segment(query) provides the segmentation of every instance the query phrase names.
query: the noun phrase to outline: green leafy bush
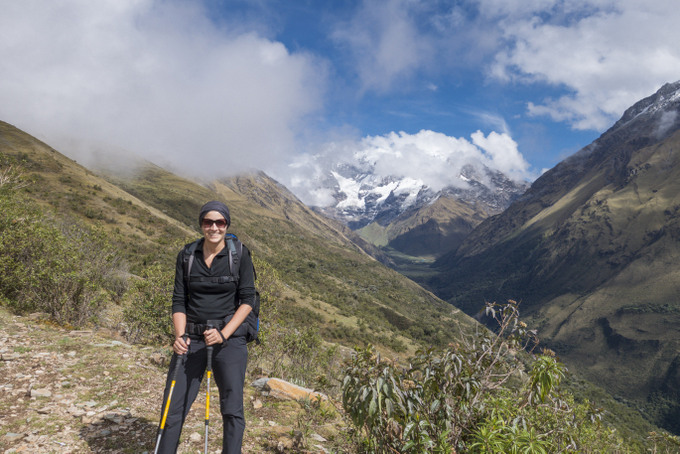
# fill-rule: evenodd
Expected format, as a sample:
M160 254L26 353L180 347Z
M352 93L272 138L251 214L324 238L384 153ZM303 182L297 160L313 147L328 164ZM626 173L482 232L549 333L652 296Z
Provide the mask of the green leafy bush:
M123 322L125 326L125 335L127 340L132 343L155 344L170 343L173 338L173 334L171 314L171 302L173 287L174 267L171 271L157 264L144 269L140 278L134 280L127 295L125 308L123 312Z
M0 248L3 252L0 258L0 292L6 305L17 313L46 312L59 324L79 326L88 323L97 322L103 308L120 292L118 276L122 273L122 266L114 251L102 233L79 224L62 221L26 198L17 190L20 183L16 174L9 177L6 169L0 179Z
M481 332L441 351L430 349L418 352L407 366L379 359L371 347L357 350L347 370L343 383L343 406L357 429L363 451L374 453L443 453L466 452L493 453L592 452L611 452L621 448L622 443L611 431L599 423L597 411L588 405L576 405L571 396L558 390L566 369L549 351L532 360L528 374L520 357L523 350L538 343L535 334L519 321L517 304L512 301L505 305L487 304L487 314L499 322L498 333Z

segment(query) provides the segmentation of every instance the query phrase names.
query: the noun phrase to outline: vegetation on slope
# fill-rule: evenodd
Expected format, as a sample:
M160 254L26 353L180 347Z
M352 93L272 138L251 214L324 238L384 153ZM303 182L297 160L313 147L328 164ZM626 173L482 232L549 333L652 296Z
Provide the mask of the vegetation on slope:
M238 235L254 248L263 298L263 345L253 350L252 363L254 369L329 391L332 396L340 393L342 346L327 344L334 340L346 345L376 343L391 356L402 350L406 359L417 345L438 344L437 350L413 358L413 378L424 372L418 365L435 360L452 339L465 344L467 336L479 329L428 293L368 257L318 216L305 223L303 206L284 196L286 204L275 201L279 194L263 191L269 198L262 201L261 209L249 210L256 191L273 182L261 176L236 181L239 191L217 185L208 191L227 200L234 211ZM153 230L146 237L134 222L126 228L116 220L88 216L81 205L73 206L49 191L54 204L34 201L31 181L42 175L30 163L22 175L15 156L2 156L2 212L0 222L3 245L11 246L3 257L9 275L0 288L4 304L19 312L45 311L61 324L106 326L123 330L129 341L160 345L167 335L168 307L172 267L167 265L184 240ZM96 206L110 196L98 193L117 193L124 203L160 224L169 210L162 197L153 197L153 186L137 193L137 197L127 196L115 186L100 180L93 185L86 207ZM63 165L72 176L66 188L87 188L82 179L92 177L86 170L67 162ZM429 396L415 396L425 407L408 412L407 417L419 419L426 409L435 410ZM430 437L428 428L421 422L409 427L409 437ZM467 437L485 426L483 418L463 429ZM190 238L192 229L175 220L169 224ZM369 365L353 364L352 369L371 376ZM469 361L481 351L475 348L459 353ZM363 423L357 420L357 441L365 440ZM42 249L53 252L48 263L41 254L32 253ZM521 385L521 381L506 389L511 394ZM498 365L509 364L506 352ZM139 197L151 198L154 204L145 204ZM419 443L409 452L423 452ZM34 296L35 289L51 297ZM126 183L134 190L135 178ZM40 156L37 152L29 161L34 162ZM60 181L44 177L42 181ZM358 451L359 446L345 448ZM488 401L485 408L495 405Z
M678 379L680 308L677 298L680 287L679 249L680 217L678 208L680 132L676 131L659 143L649 129L630 133L630 142L619 143L604 135L612 149L608 149L601 143L590 153L567 160L537 181L524 199L490 222L484 223L457 253L443 258L436 265L442 274L429 282L437 294L469 313L475 313L481 300L514 297L522 300L524 320L538 328L542 337L571 367L590 380L601 382L616 397L643 408L650 420L680 435L680 387Z

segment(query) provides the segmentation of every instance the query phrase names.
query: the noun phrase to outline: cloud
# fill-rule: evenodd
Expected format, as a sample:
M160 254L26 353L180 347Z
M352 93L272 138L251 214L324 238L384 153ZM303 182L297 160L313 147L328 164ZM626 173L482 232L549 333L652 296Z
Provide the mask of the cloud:
M470 71L484 69L487 84L523 85L538 88L532 98L525 100L528 117L546 117L579 130L604 130L620 117L628 106L653 93L663 84L680 79L680 49L674 44L680 40L680 9L673 0L572 0L464 0L456 2L426 2L415 0L367 0L360 3L349 20L336 23L332 33L335 44L344 51L345 65L356 76L361 93L371 92L387 95L415 90L418 78L426 76L432 85L463 84Z
M326 206L332 202L331 191L319 188L341 181L331 176L329 170L335 169L336 173L341 174L341 168L349 166L370 172L379 180L394 177L424 184L436 191L448 186L466 187L466 183L460 176L463 167L472 166L479 169L483 166L499 171L518 181L532 178L529 165L518 150L516 142L507 134L492 132L486 136L480 131L473 133L470 140L452 137L429 130L423 130L415 134L391 133L380 136L369 136L357 141L334 142L326 144L317 154L300 155L284 174L276 176L299 195L304 202L316 206Z
M0 117L46 140L56 147L73 147L72 139L77 138L82 149L122 149L205 176L221 175L250 168L262 168L296 149L303 120L321 108L326 80L325 61L303 52L292 53L283 45L254 33L236 32L226 24L216 25L197 2L138 0L120 0L47 2L35 0L17 2L4 2L0 22Z
M363 91L369 90L384 93L394 88L396 83L407 79L427 65L434 54L434 49L430 38L419 29L411 13L418 11L412 8L419 5L408 0L368 1L363 2L350 20L336 23L331 36L340 48L345 50L359 80L359 84Z
M548 116L557 121L570 123L575 129L602 130L609 126L633 103L654 93L662 84L680 79L680 49L675 45L680 39L680 29L676 26L680 18L680 10L675 2L667 0L640 2L636 0L616 0L521 2L524 6L517 10L503 9L501 0L482 0L480 3L487 14L506 17L498 21L509 46L498 50L489 74L500 80L531 84L538 83L561 88L565 95L528 104L528 113L537 116Z

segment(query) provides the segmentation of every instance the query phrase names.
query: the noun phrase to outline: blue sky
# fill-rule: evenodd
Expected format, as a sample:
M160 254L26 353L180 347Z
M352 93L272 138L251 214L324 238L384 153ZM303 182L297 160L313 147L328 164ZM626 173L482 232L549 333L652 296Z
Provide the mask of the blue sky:
M116 0L86 1L0 0L0 118L41 138L65 153L84 161L93 149L108 153L131 152L192 175L213 177L253 168L263 169L295 189L294 180L318 178L312 169L329 160L351 160L352 153L381 145L398 153L421 153L426 167L433 136L440 147L462 147L446 151L446 163L464 156L496 165L497 169L530 180L592 141L617 120L629 105L655 92L664 83L680 80L680 9L672 0L431 0L322 1L318 0ZM442 180L459 168L442 166Z

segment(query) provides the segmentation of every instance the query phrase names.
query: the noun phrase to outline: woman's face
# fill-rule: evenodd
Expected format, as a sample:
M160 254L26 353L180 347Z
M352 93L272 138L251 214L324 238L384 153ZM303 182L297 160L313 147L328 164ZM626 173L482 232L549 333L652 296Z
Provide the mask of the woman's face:
M206 241L215 244L221 242L224 238L227 228L227 224L225 218L217 211L209 211L202 220L201 227Z

